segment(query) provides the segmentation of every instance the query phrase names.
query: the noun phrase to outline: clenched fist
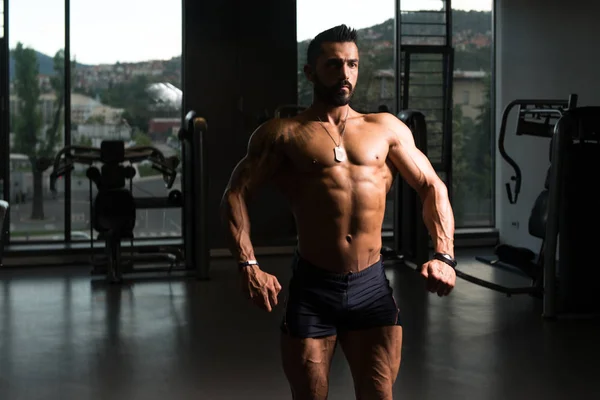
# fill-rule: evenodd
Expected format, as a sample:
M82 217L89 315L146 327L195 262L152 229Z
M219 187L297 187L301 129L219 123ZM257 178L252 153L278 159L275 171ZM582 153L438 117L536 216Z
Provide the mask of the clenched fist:
M456 277L456 272L451 266L439 260L434 259L424 264L421 270L421 275L426 279L427 285L427 290L432 293L437 293L439 297L449 295L455 285Z
M276 277L263 271L256 265L244 267L242 271L242 290L250 300L263 309L269 312L278 304L278 295L282 288Z

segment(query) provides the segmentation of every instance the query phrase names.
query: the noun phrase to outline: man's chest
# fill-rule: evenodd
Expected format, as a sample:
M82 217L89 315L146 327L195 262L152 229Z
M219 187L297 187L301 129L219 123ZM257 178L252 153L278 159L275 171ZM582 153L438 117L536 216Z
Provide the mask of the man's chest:
M317 126L309 129L304 129L290 134L285 146L285 153L293 168L301 170L312 170L337 166L384 166L389 150L389 142L385 134L371 129L348 129L341 138L337 130L328 130Z

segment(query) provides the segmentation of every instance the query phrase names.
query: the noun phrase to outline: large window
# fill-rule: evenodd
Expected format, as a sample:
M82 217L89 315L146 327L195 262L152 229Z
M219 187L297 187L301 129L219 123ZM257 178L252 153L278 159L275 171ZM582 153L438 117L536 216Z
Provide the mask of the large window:
M127 145L150 145L156 147L167 157L174 155L181 156L177 133L181 123L182 89L181 73L182 25L181 2L165 3L154 1L141 7L139 2L131 0L108 0L94 3L87 0L71 0L71 53L77 64L72 73L71 108L72 143L99 147L103 140L124 140ZM154 238L181 235L181 209L138 209L135 238ZM72 207L72 228L74 232L82 232L82 236L89 232L89 183L85 175L85 168L73 173L71 189ZM132 185L134 197L164 197L168 195L162 176L148 161L133 166L138 170ZM180 188L180 174L174 187Z
M353 2L337 1L299 0L297 4L298 72L298 103L304 106L311 105L313 88L303 75L302 68L306 60L306 50L310 40L318 33L333 26L344 23L359 30L359 49L361 60L359 78L352 106L360 112L396 111L397 81L395 63L398 58L399 45L395 39L396 22L395 15L396 5L400 6L401 16L402 45L445 45L446 23L451 20L451 42L455 53L452 84L453 99L452 156L452 196L457 228L494 226L493 201L493 142L491 102L492 90L492 1L452 0L451 19L445 19L447 2L440 0L368 0ZM384 221L384 230L393 228L393 193L389 193ZM424 112L431 125L429 141L434 144L436 117L431 114L436 106L429 106ZM422 89L409 104L425 104L423 99L433 100L438 93L431 94ZM433 54L420 57L414 56L415 69L424 69L424 59L437 60ZM441 77L442 67L440 62L430 63ZM445 102L436 100L437 105Z
M9 2L9 40L10 52L9 75L9 117L10 165L9 172L10 194L10 223L11 241L34 240L64 240L64 191L60 189L56 196L51 193L49 185L50 162L57 150L64 146L64 106L60 100L64 94L64 52L65 35L64 0L21 0Z
M493 46L491 0L482 1L454 0L452 17L453 25L454 68L453 91L453 188L453 205L457 227L485 227L494 225L494 210L493 195L494 191L493 154L494 137L492 123L491 97L492 93L492 62Z
M11 59L10 76L11 240L64 240L65 226L70 226L71 240L88 240L97 233L90 231L90 186L85 174L87 166L77 165L70 178L70 191L65 192L66 178L58 180L54 194L49 187L51 169L46 161L54 157L58 150L68 144L98 147L103 140L121 139L127 145L153 145L167 157L180 154L179 142L176 135L181 123L182 89L181 81L182 19L181 2L162 3L157 1L145 2L143 8L134 0L108 0L96 3L83 0L70 0L70 76L65 75L65 2L61 0L21 0L10 2L9 19ZM152 238L181 235L181 209L138 209L135 238ZM166 197L168 193L161 175L145 161L134 166L137 172L133 182L134 197ZM65 94L65 78L70 80L70 93ZM65 219L65 202L70 203L69 214ZM65 115L66 104L70 104L70 115ZM179 176L173 188L180 188Z

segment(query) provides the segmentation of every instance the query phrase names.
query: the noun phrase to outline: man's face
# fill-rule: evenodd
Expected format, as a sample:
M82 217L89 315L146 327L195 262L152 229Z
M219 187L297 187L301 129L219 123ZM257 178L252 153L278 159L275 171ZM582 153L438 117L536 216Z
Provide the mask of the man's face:
M308 79L313 83L315 96L321 101L332 106L342 106L348 104L354 92L358 76L358 67L359 57L357 45L352 42L335 43L333 42L327 42L322 44L322 53L318 58L314 67L309 65L305 66L305 73Z

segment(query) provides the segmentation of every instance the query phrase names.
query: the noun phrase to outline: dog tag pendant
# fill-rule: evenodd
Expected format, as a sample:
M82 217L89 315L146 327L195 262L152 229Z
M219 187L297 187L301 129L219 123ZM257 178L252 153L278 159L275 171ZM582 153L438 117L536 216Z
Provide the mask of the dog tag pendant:
M338 146L334 148L335 158L336 161L338 162L342 162L346 160L346 153L344 149Z

